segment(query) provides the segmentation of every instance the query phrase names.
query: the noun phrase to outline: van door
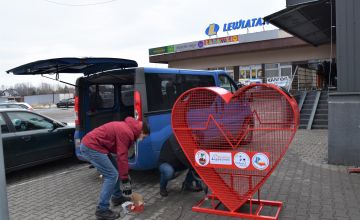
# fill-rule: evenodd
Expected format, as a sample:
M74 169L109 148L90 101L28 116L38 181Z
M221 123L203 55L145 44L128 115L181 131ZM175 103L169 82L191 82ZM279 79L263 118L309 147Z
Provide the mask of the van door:
M84 78L84 86L78 87L86 91L79 99L80 104L79 115L85 114L85 117L79 117L86 121L83 125L85 128L85 133L99 126L111 121L123 121L126 117L134 115L134 72L132 71L119 70L115 71L110 71L105 74L99 74L95 77Z
M196 71L189 71L187 70L183 72L180 70L169 69L169 73L160 72L162 73L152 72L145 72L147 110L144 114L151 130L150 138L145 141L151 140L151 150L149 146L141 148L140 144L135 160L138 164L131 163L132 168L139 169L147 169L156 168L160 151L163 145L172 133L171 122L171 111L174 104L178 97L184 92L191 88L203 86L216 86L214 75L208 74L209 75L201 74Z

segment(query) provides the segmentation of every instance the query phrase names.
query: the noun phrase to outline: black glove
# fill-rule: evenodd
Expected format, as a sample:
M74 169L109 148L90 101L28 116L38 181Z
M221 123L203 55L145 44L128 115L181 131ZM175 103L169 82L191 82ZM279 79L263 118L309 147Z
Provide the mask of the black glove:
M123 181L122 179L121 189L123 194L128 196L132 194L132 188L131 183L129 179L124 179Z

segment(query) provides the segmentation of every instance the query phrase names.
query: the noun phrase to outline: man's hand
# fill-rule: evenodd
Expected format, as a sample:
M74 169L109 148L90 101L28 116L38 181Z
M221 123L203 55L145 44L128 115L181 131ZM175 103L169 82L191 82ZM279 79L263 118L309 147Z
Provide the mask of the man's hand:
M131 183L129 179L124 179L123 181L122 179L121 189L123 194L128 196L132 194L132 188Z

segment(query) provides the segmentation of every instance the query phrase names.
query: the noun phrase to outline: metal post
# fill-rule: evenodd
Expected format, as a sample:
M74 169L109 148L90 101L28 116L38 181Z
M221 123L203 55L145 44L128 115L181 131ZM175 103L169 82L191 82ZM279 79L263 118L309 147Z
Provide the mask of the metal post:
M3 148L2 141L1 128L0 131L0 219L3 220L8 220L9 218L8 206L7 199L6 186L5 169L4 165Z

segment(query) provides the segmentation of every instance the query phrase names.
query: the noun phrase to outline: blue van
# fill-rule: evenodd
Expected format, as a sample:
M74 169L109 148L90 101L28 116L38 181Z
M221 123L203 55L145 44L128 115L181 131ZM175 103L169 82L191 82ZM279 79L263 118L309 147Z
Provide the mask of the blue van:
M43 60L21 66L12 70L13 74L37 74L54 73L58 79L58 73L81 73L85 74L76 80L75 104L74 109L76 113L75 152L79 159L82 160L79 150L81 138L91 130L107 122L124 120L128 116L133 116L138 120L147 121L151 131L151 135L142 141L136 143L129 153L129 165L132 170L146 170L156 168L158 164L158 160L162 147L172 134L171 121L171 110L176 99L184 92L192 88L201 87L218 86L233 92L237 91L237 85L227 73L223 71L191 70L168 68L153 68L139 67L135 61L131 60L112 58L56 58L58 59Z

